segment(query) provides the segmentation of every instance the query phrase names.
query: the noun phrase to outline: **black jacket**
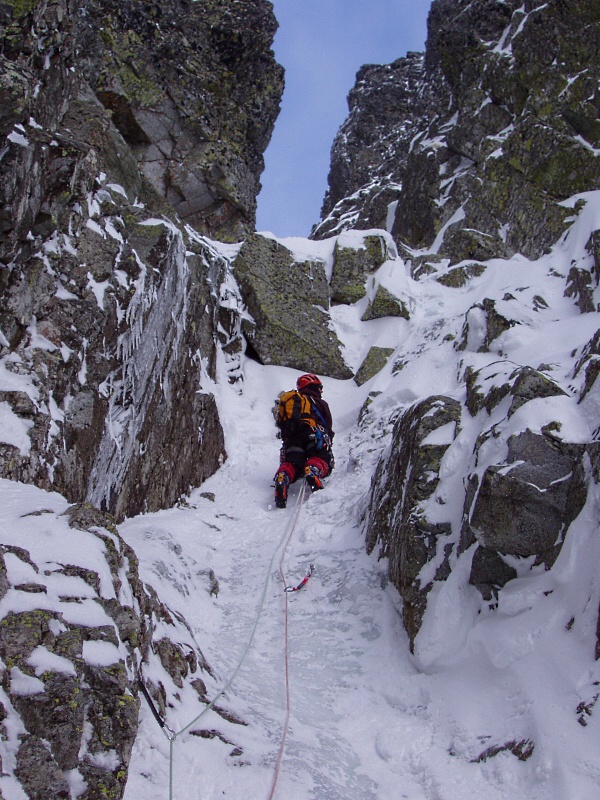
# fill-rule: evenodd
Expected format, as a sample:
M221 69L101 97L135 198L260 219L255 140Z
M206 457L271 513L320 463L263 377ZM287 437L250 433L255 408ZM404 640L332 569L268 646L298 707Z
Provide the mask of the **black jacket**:
M318 419L317 422L323 422L326 429L326 432L333 441L334 435L335 435L332 426L332 415L328 403L320 397L320 393L316 386L309 385L298 391L302 394L310 397L313 405L319 412L322 420Z

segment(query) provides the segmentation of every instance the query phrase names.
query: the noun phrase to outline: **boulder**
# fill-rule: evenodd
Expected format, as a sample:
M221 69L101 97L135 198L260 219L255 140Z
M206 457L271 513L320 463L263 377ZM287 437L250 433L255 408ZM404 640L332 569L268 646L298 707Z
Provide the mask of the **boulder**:
M512 398L507 410L507 417L512 416L517 409L532 399L556 396L565 396L566 392L544 373L529 367L519 367L514 370L514 365L508 362L498 361L476 371L469 366L465 372L466 394L466 406L472 416L476 416L484 407L489 415L508 395Z
M245 241L233 264L234 272L253 322L246 325L245 333L254 355L264 364L275 364L343 379L352 378L352 373L343 360L338 339L330 327L328 287L323 264L317 261L298 263L290 251L274 240L255 234Z
M330 289L331 300L332 304L340 303L347 304L352 304L366 295L366 289L365 284L368 276L379 268L389 258L388 243L384 236L375 234L365 236L360 247L353 246L341 236L336 240Z
M567 396L567 393L556 383L538 370L528 367L520 367L511 374L510 379L512 384L510 392L512 399L508 413L508 417L512 416L518 408L533 399L556 396Z
M486 297L481 303L476 304L467 312L460 342L458 346L458 350L466 350L474 352L488 352L490 345L496 338L516 324L515 320L507 318L496 310L496 301Z
M486 269L485 265L478 263L469 263L462 266L452 268L435 279L443 285L453 288L464 288L471 278L478 277L484 273Z
M499 589L511 580L517 577L517 572L515 568L506 563L501 554L494 550L480 545L475 550L471 564L471 569L469 577L469 583L477 588L485 600L492 601L497 599Z
M45 800L49 795L57 800L69 800L71 793L69 785L62 770L53 757L49 747L42 736L25 735L19 746L17 754L17 765L15 773L30 800Z
M472 494L472 505L466 509L467 528L463 535L463 545L475 539L486 548L500 553L524 557L535 556L537 563L552 564L557 556L567 529L583 508L587 492L583 463L584 446L564 443L548 436L526 430L507 439L508 452L505 463L490 466L486 468L476 489Z
M504 243L495 236L475 230L463 228L457 225L451 227L444 238L444 252L450 257L450 266L471 260L484 261L494 258L509 258L510 252Z
M393 348L388 348L373 346L369 350L359 369L354 377L355 381L359 386L368 381L384 368L390 356L395 352Z
M384 287L379 285L374 298L370 301L368 306L361 318L362 322L387 317L400 317L409 321L410 317L409 312L405 304L397 297Z
M590 271L573 266L569 271L567 282L567 286L564 293L565 297L574 297L577 305L582 313L590 313L597 310L594 298L594 289L597 282Z

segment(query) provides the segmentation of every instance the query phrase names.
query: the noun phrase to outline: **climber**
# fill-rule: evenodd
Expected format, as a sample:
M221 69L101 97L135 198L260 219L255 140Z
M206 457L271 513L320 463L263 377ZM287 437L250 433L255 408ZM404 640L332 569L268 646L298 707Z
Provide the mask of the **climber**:
M322 397L323 386L316 374L304 374L297 379L296 390L281 393L277 407L276 422L283 442L280 451L280 466L274 478L275 486L275 505L280 508L286 508L288 487L300 477L304 477L312 492L323 488L322 479L330 473L335 465L331 446L334 436L331 413L328 404Z

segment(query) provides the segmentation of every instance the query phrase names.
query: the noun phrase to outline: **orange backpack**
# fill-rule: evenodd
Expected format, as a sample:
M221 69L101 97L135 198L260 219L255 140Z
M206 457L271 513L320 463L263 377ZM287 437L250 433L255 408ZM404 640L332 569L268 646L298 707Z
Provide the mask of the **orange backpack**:
M296 389L280 393L276 419L276 424L280 429L284 437L289 436L298 431L302 425L307 425L314 429L317 425L314 415L309 397L300 393Z

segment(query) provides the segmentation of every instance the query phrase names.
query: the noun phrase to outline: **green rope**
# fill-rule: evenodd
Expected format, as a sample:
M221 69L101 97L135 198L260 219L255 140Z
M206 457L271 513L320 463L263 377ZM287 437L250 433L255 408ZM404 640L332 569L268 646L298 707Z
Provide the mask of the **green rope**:
M173 796L173 755L175 738L172 735L169 740L169 796L170 800L172 800Z
M288 534L296 525L302 505L305 489L304 485L298 494L294 508L294 513L284 531L274 551L269 564L253 627L250 636L236 668L227 682L206 707L190 722L178 732L174 733L169 730L168 737L170 742L169 763L169 800L173 800L174 752L174 745L176 740L213 708L215 704L231 686L238 674L247 656L253 641L262 614L267 591L275 558Z

